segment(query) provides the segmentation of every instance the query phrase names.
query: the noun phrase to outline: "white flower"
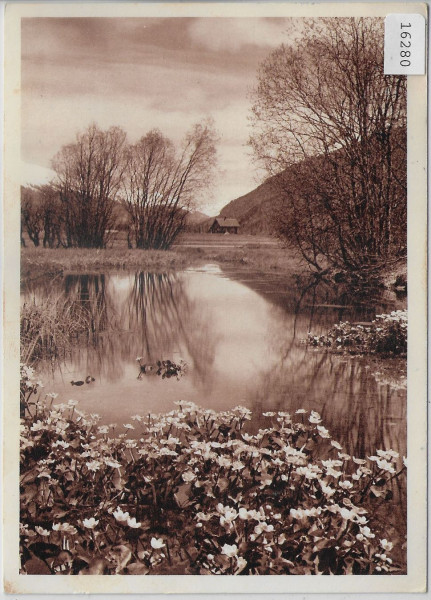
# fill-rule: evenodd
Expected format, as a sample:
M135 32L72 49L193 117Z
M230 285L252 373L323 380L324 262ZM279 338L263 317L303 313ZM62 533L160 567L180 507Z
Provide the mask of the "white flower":
M261 414L266 417L270 417L275 416L275 412L266 412Z
M235 471L239 471L246 467L245 466L242 462L237 460L232 463L232 470Z
M46 427L45 424L41 421L39 420L30 427L31 431L38 431L43 429Z
M66 522L67 523L54 523L51 528L55 531L63 531L68 533L75 534L77 533L77 529L73 526Z
M83 522L84 527L88 528L89 529L94 529L97 525L99 522L100 521L93 518L95 517L92 517L88 519L83 519L82 524Z
M378 456L387 460L396 459L399 457L399 454L393 450L389 449L387 450L377 450L376 453Z
M343 507L341 507L339 513L344 520L353 520L356 516L354 512Z
M319 482L320 484L323 492L327 497L331 497L335 492L335 489L332 488L321 481Z
M197 514L196 512L196 518L201 521L209 521L212 517L212 515L210 514L206 514L202 512L198 512Z
M325 427L317 425L317 429L320 436L320 437L325 438L329 438L331 437L328 430Z
M392 464L388 461L384 459L383 459L375 461L377 462L377 466L381 469L392 474L395 473L395 470Z
M65 442L62 440L58 440L52 444L52 447L56 447L60 446L65 449L69 447L70 445L69 443Z
M386 539L381 539L380 542L380 546L386 551L391 551L393 547L393 543L389 541Z
M118 461L106 459L104 459L105 464L113 468L117 468L117 469L121 467L121 465Z
M184 482L188 483L193 481L196 479L196 475L191 471L187 471L182 474L182 478Z
M123 425L126 429L135 429L134 426L128 423Z
M255 526L254 531L255 535L259 535L263 532L267 532L269 533L274 530L274 526L272 524L268 524L264 521Z
M299 409L295 411L295 414L305 414L308 412L304 409Z
M311 423L316 424L320 423L322 419L321 420L320 414L312 410L310 415L309 420Z
M353 488L353 484L350 481L346 480L344 481L340 481L339 484L340 487L346 490Z
M141 525L141 523L136 521L136 518L134 517L132 518L128 518L127 521L127 525L132 528L139 528Z
M249 511L246 508L242 507L240 509L239 507L238 515L241 520L248 520L250 517Z
M375 537L375 534L372 533L369 527L365 526L364 527L360 527L360 530L361 534L367 538L371 538L370 539Z
M86 467L87 465L88 470L95 472L99 470L101 465L101 464L98 460L94 460L92 461L86 462Z
M39 526L35 526L35 531L40 535L44 537L51 535L49 534L51 533L47 530Z
M232 508L228 507L227 506L224 510L224 514L220 516L220 523L222 526L226 524L230 527L232 522L233 521L237 518L238 514L236 510Z
M330 442L332 446L339 450L342 450L342 446L337 442L333 440L330 441L332 442Z
M159 549L165 546L165 545L162 539L157 539L159 538L152 537L151 541L150 542L152 548L155 549Z
M290 514L293 518L298 519L303 519L305 515L304 515L302 510L300 509L296 510L298 509L291 508L290 510Z
M113 515L116 520L120 522L126 522L130 517L129 513L128 512L124 512L118 507L114 513L113 511Z
M231 545L227 544L223 544L225 545L222 548L221 553L231 558L237 555L238 551L238 548L236 544Z
M331 467L327 467L327 474L335 478L339 478L342 474L342 472L336 470Z

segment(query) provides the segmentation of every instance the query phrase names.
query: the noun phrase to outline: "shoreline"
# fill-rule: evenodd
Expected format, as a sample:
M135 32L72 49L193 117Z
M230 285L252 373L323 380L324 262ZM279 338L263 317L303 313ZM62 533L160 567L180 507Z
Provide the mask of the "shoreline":
M186 235L170 250L154 250L130 249L117 245L104 249L64 248L53 249L29 246L21 249L21 283L50 275L55 276L70 272L88 270L99 272L106 269L123 271L140 269L158 272L166 272L182 270L188 267L199 266L213 262L222 265L232 265L239 269L254 269L294 277L318 276L293 249L284 248L274 238L257 238L253 236L229 236L228 240L223 236L219 238L215 236L199 236ZM407 258L392 261L380 273L381 287L382 291L395 293L406 291L407 277ZM327 281L336 290L340 285L335 281Z

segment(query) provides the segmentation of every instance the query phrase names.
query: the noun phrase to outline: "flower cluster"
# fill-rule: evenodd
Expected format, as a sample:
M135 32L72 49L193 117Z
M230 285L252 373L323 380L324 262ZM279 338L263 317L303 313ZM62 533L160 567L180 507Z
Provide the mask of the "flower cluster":
M402 542L393 538L390 542L382 521L375 517L377 508L391 499L391 480L404 475L405 468L394 450L380 449L371 457L349 456L324 427L319 413L300 409L293 416L286 412L265 412L265 427L256 431L246 427L252 415L248 409L239 406L223 413L201 408L190 402L180 402L173 411L159 415L134 415L134 438L128 438L130 429L115 436L115 426L99 425L99 416L83 414L73 401L55 404L52 395L39 395L34 405L28 406L21 423L21 573L102 574L361 574L402 572L404 567L391 551ZM25 381L32 381L33 373L22 372Z
M368 353L388 355L405 355L407 351L407 311L398 310L387 314L378 315L369 325L353 324L346 322L341 322L333 327L326 335L318 336L308 333L308 343L313 346L334 348L338 350L347 350L352 353Z

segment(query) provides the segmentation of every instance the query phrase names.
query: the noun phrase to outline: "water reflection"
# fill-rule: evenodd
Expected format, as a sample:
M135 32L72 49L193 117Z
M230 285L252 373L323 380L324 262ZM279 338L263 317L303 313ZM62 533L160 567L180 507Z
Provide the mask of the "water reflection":
M149 273L69 274L60 279L31 282L23 292L23 301L45 302L48 298L57 298L67 302L74 319L84 319L88 324L87 331L71 349L70 358L52 373L47 366L38 365L49 389L58 392L67 399L71 396L80 401L83 411L100 413L104 422L127 423L132 414L172 410L174 400L189 400L216 410L224 410L240 404L248 405L256 414L270 410L314 409L321 413L325 425L348 452L361 456L380 447L394 447L405 454L406 393L402 386L390 385L390 377L383 377L367 360L346 358L309 349L301 341L311 329L319 335L341 319L355 321L371 320L377 309L360 301L356 307L352 298L338 297L327 286L298 280L248 272L222 271L216 267L205 270L190 270L179 273ZM174 365L188 364L184 377L139 377L141 366L168 364L168 360ZM97 380L93 384L70 388L70 380L84 380L89 374ZM395 308L382 301L377 307L378 312Z

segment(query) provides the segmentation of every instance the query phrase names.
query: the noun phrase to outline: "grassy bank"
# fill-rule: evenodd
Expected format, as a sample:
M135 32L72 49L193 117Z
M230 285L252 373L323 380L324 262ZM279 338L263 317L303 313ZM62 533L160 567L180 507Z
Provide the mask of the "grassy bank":
M187 245L188 238L170 251L128 249L123 246L116 246L102 250L90 249L48 249L29 246L21 250L21 277L23 281L33 279L46 274L63 273L69 271L86 271L119 270L126 269L158 272L184 269L190 266L198 266L211 262L227 264L240 268L253 268L291 274L303 272L306 268L293 252L282 248L275 242L258 242L251 236L232 240L233 236L229 236L233 243L229 246L226 239L214 240L215 236L199 237L199 242Z
M191 260L186 256L173 251L133 250L116 248L99 250L95 249L82 249L78 248L66 249L62 248L56 249L32 248L22 248L21 257L21 280L30 280L46 274L53 274L71 271L101 271L105 269L114 270L128 269L162 271L166 271L184 268L191 264Z
M391 510L391 481L406 476L401 457L393 449L378 449L372 457L349 457L324 426L318 413L298 409L293 416L285 412L262 413L267 425L255 434L247 433L246 422L252 418L250 410L239 406L221 413L196 407L192 402L177 402L177 409L163 415L135 415L124 425L98 426L98 415L89 416L77 409L76 402L56 403L56 394L44 394L32 368L21 366L21 402L25 410L21 425L21 572L28 574L342 574L405 573L404 541L386 524L385 511Z

